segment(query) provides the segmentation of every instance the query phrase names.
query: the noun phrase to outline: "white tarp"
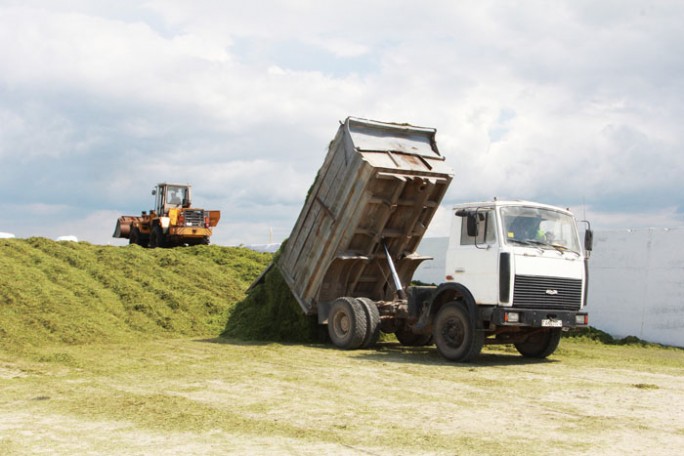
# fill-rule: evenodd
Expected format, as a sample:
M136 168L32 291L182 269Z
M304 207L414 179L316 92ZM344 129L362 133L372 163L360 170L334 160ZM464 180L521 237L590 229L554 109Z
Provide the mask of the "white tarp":
M670 229L654 229L595 232L594 251L590 260L589 305L590 324L607 332L616 337L635 336L647 341L684 347L684 244L682 240L684 228Z

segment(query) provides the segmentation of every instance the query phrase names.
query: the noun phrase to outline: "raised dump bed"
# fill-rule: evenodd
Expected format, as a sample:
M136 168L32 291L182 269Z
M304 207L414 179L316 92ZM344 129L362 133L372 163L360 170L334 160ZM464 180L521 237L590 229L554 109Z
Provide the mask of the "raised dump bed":
M416 250L450 183L453 173L438 150L435 140L436 129L389 123L350 117L341 124L290 236L278 260L278 267L306 315L318 314L320 323L326 322L331 303L341 297L368 298L376 302L396 300L397 288L385 251L385 245L389 252L401 284L408 285L416 268L426 258L417 254Z

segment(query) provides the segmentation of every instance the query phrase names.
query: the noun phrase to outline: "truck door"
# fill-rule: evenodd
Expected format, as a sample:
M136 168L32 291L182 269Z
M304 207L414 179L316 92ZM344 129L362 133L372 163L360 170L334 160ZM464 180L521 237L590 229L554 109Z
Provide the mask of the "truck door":
M478 304L498 304L499 289L498 268L499 253L497 235L498 231L494 208L478 208L471 211L469 216L456 216L452 223L452 228L446 262L446 272L447 280L458 282L468 288ZM476 225L476 236L468 232L468 223Z

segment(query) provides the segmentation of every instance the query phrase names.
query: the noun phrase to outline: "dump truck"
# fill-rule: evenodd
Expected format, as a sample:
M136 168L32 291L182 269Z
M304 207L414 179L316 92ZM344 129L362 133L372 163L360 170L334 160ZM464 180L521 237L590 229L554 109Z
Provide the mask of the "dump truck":
M575 220L569 211L541 204L520 201L472 203L455 208L444 284L411 285L413 274L421 262L429 259L416 251L455 174L437 148L435 129L349 117L340 125L289 238L283 246L276 264L305 315L316 316L319 324L326 325L331 341L343 350L370 347L378 340L380 332L394 333L401 344L413 346L435 344L438 352L448 360L463 362L475 360L485 344L513 344L523 356L541 358L550 355L558 345L561 330L587 326L586 301L587 267Z
M207 210L192 207L191 190L191 185L164 183L158 183L152 191L152 195L155 196L155 207L148 212L143 210L139 216L124 215L118 218L113 237L129 239L129 243L151 248L190 245L209 244L213 229L218 223L220 219L220 210Z

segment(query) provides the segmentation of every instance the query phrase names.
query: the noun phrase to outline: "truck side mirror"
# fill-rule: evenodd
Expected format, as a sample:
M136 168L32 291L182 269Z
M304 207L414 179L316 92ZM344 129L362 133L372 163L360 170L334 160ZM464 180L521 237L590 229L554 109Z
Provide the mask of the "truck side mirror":
M462 209L459 210L454 214L459 217L466 217L466 229L468 237L477 237L479 233L478 232L478 215L479 215L477 211L473 211Z
M467 215L466 227L467 225L467 233L469 237L477 237L479 233L478 232L478 214L472 212Z
M151 193L153 196L156 195L157 191L156 193L156 189L153 189Z
M587 229L585 232L584 246L586 251L592 251L593 247L593 232L591 229Z

